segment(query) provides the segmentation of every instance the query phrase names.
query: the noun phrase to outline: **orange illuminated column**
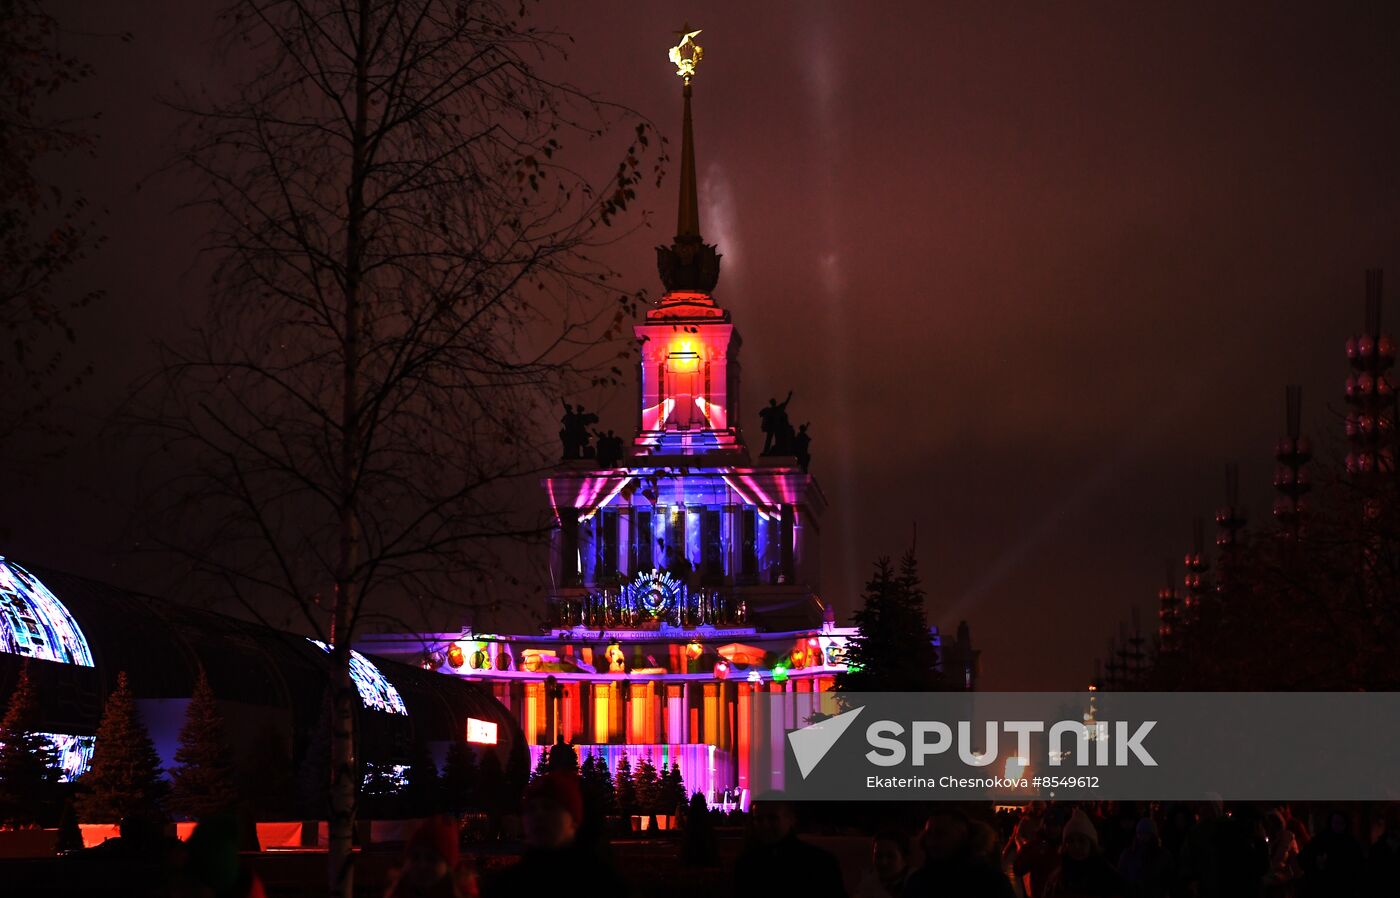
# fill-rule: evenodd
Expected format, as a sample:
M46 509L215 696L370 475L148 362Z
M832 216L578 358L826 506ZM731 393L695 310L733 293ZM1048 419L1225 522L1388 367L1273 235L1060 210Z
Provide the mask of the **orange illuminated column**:
M703 689L703 710L705 741L711 744L718 744L720 736L720 705L718 693L718 683L705 683Z
M523 725L528 743L534 745L541 744L541 734L544 728L544 719L541 683L526 683L525 688L525 711Z
M591 684L593 704L594 740L598 744L608 744L611 740L610 734L611 696L612 684L606 683Z
M647 743L646 735L649 716L648 711L648 696L650 692L649 683L633 683L629 685L630 693L630 699L628 705L627 744Z
M571 683L561 684L562 696L560 702L560 737L567 742L576 742L579 735L579 718L578 709L580 692L579 684Z
M648 709L648 744L659 744L665 741L663 737L664 730L665 700L664 685L658 681L652 681L647 691Z

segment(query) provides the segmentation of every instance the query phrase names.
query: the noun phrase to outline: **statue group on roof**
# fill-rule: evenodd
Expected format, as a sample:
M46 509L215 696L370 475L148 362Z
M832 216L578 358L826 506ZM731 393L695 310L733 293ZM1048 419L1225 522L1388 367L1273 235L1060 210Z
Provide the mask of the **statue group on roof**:
M788 416L787 407L794 395L791 390L780 404L775 398L770 398L769 405L759 411L761 428L765 435L762 456L791 456L796 457L803 472L807 471L810 463L810 446L811 438L808 432L809 423L805 423L795 430Z

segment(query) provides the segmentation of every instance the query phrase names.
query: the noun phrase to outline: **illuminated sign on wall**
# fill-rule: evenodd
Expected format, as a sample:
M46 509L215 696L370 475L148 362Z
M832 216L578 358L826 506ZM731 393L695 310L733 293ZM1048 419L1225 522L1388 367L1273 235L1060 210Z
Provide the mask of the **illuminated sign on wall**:
M498 728L495 722L485 721L469 717L467 721L467 741L470 743L490 745L496 745L498 741Z

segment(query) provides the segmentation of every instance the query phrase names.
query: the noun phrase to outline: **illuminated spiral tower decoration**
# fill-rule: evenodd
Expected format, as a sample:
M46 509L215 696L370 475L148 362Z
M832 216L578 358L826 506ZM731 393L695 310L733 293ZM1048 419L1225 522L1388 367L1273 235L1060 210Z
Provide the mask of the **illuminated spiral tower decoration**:
M1306 466L1312 455L1310 441L1301 435L1301 385L1289 385L1286 389L1286 416L1287 434L1278 443L1275 449L1276 466L1273 484L1277 495L1273 507L1273 515L1279 526L1279 534L1282 539L1296 543L1305 533L1304 519L1307 509L1304 498L1311 488Z
M1378 474L1394 471L1394 455L1391 443L1396 421L1396 399L1388 373L1395 361L1395 345L1392 336L1381 332L1382 304L1382 272L1376 268L1366 272L1366 315L1364 332L1346 341L1346 351L1352 372L1346 379L1345 396L1349 409L1345 422L1345 430L1350 446L1346 459L1347 474L1364 489ZM1374 499L1368 499L1367 513Z
M1167 562L1165 584L1158 592L1159 608L1159 651L1169 653L1177 649L1177 637L1180 625L1181 603L1175 584L1174 572L1172 562Z
M1188 621L1199 615L1204 598L1211 590L1209 579L1210 564L1205 553L1204 524L1203 519L1197 518L1193 521L1193 550L1185 555L1184 596L1185 616Z
M1218 574L1215 588L1217 593L1225 594L1233 587L1236 571L1242 533L1247 523L1247 516L1239 501L1239 472L1237 462L1226 463L1225 473L1226 487L1226 504L1218 510L1215 516L1217 527L1216 544L1218 552Z

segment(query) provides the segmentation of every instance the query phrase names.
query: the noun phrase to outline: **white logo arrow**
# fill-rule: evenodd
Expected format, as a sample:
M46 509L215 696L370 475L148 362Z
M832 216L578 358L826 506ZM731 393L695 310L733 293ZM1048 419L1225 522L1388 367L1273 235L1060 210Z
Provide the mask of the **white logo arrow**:
M789 733L787 737L792 747L802 778L805 779L835 744L863 709L862 707L827 718L803 728Z

